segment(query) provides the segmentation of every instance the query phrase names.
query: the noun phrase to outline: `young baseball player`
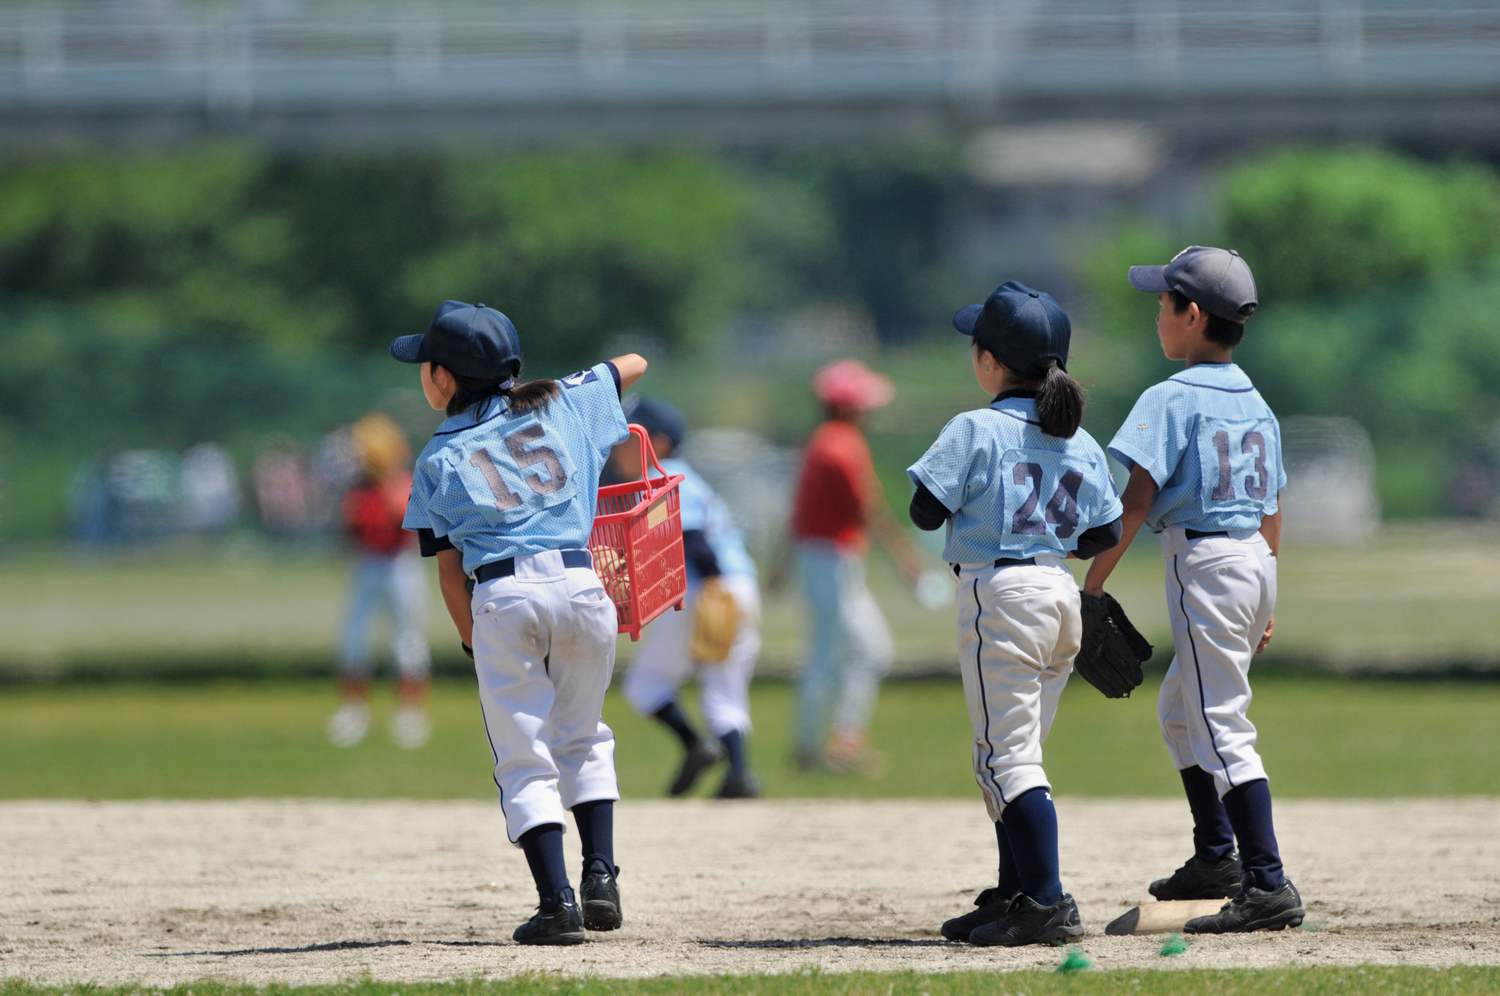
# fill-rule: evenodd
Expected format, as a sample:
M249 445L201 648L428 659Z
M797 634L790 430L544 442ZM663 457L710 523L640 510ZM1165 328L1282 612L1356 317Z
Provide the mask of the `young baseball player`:
M1102 449L1080 426L1084 404L1082 388L1066 372L1070 335L1070 320L1051 295L1007 281L982 304L962 308L952 319L958 331L972 338L972 371L992 403L954 418L908 474L917 488L909 511L914 524L927 531L946 524L945 556L958 576L957 625L960 666L973 736L972 765L998 839L998 886L980 892L973 911L943 923L942 936L979 945L1057 944L1083 933L1077 905L1060 883L1057 822L1041 752L1081 639L1080 590L1062 563L1067 556L1091 557L1119 542L1121 509Z
M754 564L722 500L688 463L673 455L683 443L684 421L675 408L660 400L639 397L626 409L629 421L645 427L665 471L685 477L680 487L680 509L689 588L684 611L663 615L646 633L623 683L624 696L640 714L653 717L674 734L682 745L683 759L667 793L674 797L686 794L707 770L727 758L727 772L715 795L720 798L751 798L759 795L759 784L748 768L748 739L751 728L748 691L760 645L760 599ZM694 619L700 597L717 587L732 599L738 620L726 658L721 661L696 660L693 653ZM697 676L705 722L713 740L702 737L687 718L676 699L680 685ZM624 480L639 478L641 447L633 435L618 447L611 459L615 475Z
M573 944L585 940L584 929L612 930L623 922L613 854L613 802L619 798L613 759L615 738L600 716L614 661L617 630L616 610L593 569L587 546L596 509L598 478L611 449L628 434L619 394L645 373L646 361L633 353L555 381L517 382L521 364L518 333L507 317L492 308L449 300L440 306L426 331L394 339L390 349L395 359L420 365L421 388L430 406L449 415L418 456L405 526L418 533L422 553L438 558L441 592L465 650L475 660L484 726L509 839L523 849L537 888L540 909L512 935L522 944ZM563 856L564 810L572 810L582 844L583 874L577 895L570 886Z
M1183 362L1187 368L1143 393L1108 449L1131 472L1124 496L1123 543L1091 564L1084 590L1099 593L1142 523L1161 535L1175 654L1159 693L1158 714L1164 739L1181 777L1194 823L1194 855L1171 876L1150 883L1150 893L1162 900L1233 897L1218 914L1188 921L1187 932L1212 933L1276 929L1301 924L1305 911L1298 890L1284 874L1273 825L1269 785L1247 710L1252 696L1248 678L1252 660L1271 640L1281 526L1280 493L1286 483L1277 418L1231 357L1259 300L1250 267L1235 251L1190 245L1164 266L1132 266L1128 278L1135 288L1158 296L1157 335L1166 358Z
M389 617L391 653L398 673L397 690L399 704L390 728L397 745L411 750L425 745L431 733L426 704L431 663L425 630L427 608L420 562L402 522L411 490L410 451L404 436L388 416L373 412L357 421L351 435L361 475L344 497L341 510L347 534L359 552L350 602L344 621L340 672L343 701L328 723L328 735L333 745L350 748L363 740L370 726L371 624L381 611Z

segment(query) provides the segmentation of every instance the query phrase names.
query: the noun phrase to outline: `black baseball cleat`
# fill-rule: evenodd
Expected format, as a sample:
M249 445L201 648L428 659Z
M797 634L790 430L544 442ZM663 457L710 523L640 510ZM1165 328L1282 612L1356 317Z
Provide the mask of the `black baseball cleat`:
M724 758L724 750L717 744L709 741L699 740L686 750L678 772L668 788L668 794L672 797L679 797L689 792L704 773Z
M606 931L619 929L623 924L622 909L617 878L619 871L618 867L611 867L601 859L591 859L586 865L579 891L581 897L583 925L589 930Z
M1260 931L1276 931L1301 925L1306 914L1300 894L1291 881L1287 879L1278 890L1267 891L1248 885L1216 914L1190 919L1184 927L1184 932L1191 934L1215 934Z
M758 798L762 792L758 780L751 774L736 775L732 772L725 777L714 796L719 799L751 799Z
M1231 852L1228 856L1216 862L1204 859L1196 854L1168 877L1155 880L1148 887L1149 893L1158 901L1171 901L1231 898L1238 894L1242 885L1243 870L1237 853Z
M582 917L574 892L571 888L564 888L558 896L540 903L536 914L514 930L513 940L520 944L535 945L569 945L583 943L586 938Z
M997 920L972 928L968 938L969 942L977 946L1018 946L1034 944L1060 945L1080 937L1084 931L1076 904L1070 895L1064 893L1059 902L1051 906L1042 906L1022 892L1014 896L1005 912Z
M1016 893L1002 893L998 887L991 887L980 892L974 901L975 910L948 920L943 923L940 929L942 936L948 940L964 942L969 941L971 932L980 926L994 922L1005 915Z

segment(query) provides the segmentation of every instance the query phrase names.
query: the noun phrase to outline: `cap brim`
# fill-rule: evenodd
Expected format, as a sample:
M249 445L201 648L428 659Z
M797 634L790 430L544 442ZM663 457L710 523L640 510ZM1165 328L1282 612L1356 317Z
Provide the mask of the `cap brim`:
M1129 267L1128 276L1130 284L1137 290L1149 293L1162 293L1172 290L1165 277L1164 273L1166 266L1162 265L1139 265Z
M973 304L957 310L952 319L954 328L959 332L965 335L972 336L977 325L980 316L983 310L983 306L979 304Z
M413 363L423 362L426 358L422 350L425 333L416 333L397 337L390 344L390 355L398 361Z

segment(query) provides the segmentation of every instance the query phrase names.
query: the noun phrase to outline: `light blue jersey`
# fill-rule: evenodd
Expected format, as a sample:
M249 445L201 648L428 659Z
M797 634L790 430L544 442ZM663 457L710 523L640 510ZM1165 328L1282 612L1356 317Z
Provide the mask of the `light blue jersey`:
M754 577L755 565L744 544L742 535L731 519L728 509L720 498L689 464L677 457L661 460L663 469L670 474L681 474L685 478L679 489L681 524L684 531L702 531L722 574Z
M1160 489L1145 521L1156 532L1174 526L1206 532L1257 529L1263 518L1278 511L1278 495L1286 483L1279 427L1274 415L1240 367L1230 364L1196 364L1144 392L1111 442L1108 451L1128 468L1138 466L1147 471Z
M586 547L595 515L599 475L612 448L629 435L612 366L603 363L560 380L561 394L540 411L512 414L503 398L494 396L443 422L417 458L411 495L403 526L409 530L430 529L462 552L465 573L507 557Z
M1048 554L1064 556L1076 549L1080 533L1117 520L1123 512L1102 450L1089 434L1081 429L1070 439L1046 435L1037 423L1033 398L1010 396L999 399L985 409L966 412L952 419L920 460L908 469L909 478L922 485L953 514L947 523L944 558L954 564L982 564L1001 558L1023 559Z

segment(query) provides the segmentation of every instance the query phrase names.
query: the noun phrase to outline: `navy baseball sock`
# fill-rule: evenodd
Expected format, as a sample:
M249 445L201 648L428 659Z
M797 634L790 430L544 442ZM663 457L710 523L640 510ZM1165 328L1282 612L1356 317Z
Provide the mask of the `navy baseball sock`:
M1230 790L1224 797L1223 802L1238 841L1242 864L1246 875L1257 888L1270 891L1281 888L1285 881L1272 819L1272 805L1268 782L1263 778Z
M651 715L675 733L679 739L684 749L691 748L700 738L675 700L671 700Z
M615 866L613 844L613 800L597 800L576 804L572 809L581 842L584 863L583 873L594 871L589 866L590 860L601 859L607 866L606 870L612 874Z
M521 835L519 842L522 847L540 897L545 902L556 898L562 890L570 887L567 875L563 851L563 827L554 823L534 827Z
M1234 833L1228 813L1220 800L1212 775L1197 765L1179 771L1193 820L1193 837L1196 854L1207 861L1217 862L1228 856L1234 849Z
M1024 793L1008 805L1003 813L1006 832L1014 858L1022 892L1043 906L1052 906L1060 900L1062 891L1059 875L1058 833L1055 809L1048 788L1038 787Z
M733 730L718 737L725 750L728 762L730 776L743 778L746 774L746 740L742 731Z
M1001 894L1009 896L1020 890L1021 885L1016 865L1016 860L1010 844L1008 832L1000 821L994 823L999 855L997 886Z

